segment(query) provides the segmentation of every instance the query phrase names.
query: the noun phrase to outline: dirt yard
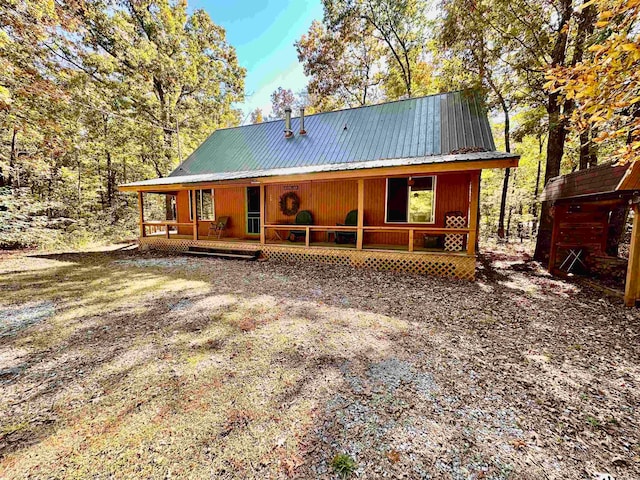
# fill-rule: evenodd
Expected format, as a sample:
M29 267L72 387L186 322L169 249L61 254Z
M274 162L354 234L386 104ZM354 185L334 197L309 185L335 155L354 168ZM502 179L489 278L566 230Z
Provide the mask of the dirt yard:
M483 256L478 281L469 282L322 266L229 261L133 252L0 255L0 478L336 478L336 454L353 461L353 478L526 479L640 479L640 313L577 284L551 279L533 263L504 253Z

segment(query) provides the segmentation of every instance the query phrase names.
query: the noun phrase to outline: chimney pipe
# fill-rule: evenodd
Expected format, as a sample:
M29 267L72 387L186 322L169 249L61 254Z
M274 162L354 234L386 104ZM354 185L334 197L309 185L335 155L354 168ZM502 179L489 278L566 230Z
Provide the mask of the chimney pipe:
M307 133L305 129L304 122L304 107L301 107L300 110L300 129L299 131L300 135L306 135Z
M289 138L293 136L293 132L291 129L291 113L292 111L290 107L286 107L285 110L285 127L284 132L285 134L285 138Z

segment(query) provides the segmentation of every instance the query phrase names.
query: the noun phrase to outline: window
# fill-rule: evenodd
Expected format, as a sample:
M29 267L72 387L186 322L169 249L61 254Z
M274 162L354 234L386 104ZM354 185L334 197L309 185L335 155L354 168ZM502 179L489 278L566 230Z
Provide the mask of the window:
M196 211L198 220L215 220L215 214L214 189L205 189L203 190L196 190ZM191 221L193 220L192 205L191 198L189 204L189 216Z
M386 214L386 223L434 223L435 201L435 177L431 176L424 177L392 178L387 179Z

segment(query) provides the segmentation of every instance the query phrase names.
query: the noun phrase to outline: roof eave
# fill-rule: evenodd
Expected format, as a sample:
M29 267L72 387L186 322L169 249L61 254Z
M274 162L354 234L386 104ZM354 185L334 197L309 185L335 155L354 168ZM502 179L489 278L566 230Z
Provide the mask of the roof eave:
M185 188L205 185L244 184L253 182L264 183L275 183L291 181L318 180L360 177L370 177L408 173L450 172L494 168L509 168L518 166L520 155L501 152L478 152L463 154L445 155L434 157L425 157L388 159L364 162L321 165L250 171L216 173L167 177L141 181L118 186L120 191L171 190L180 187Z

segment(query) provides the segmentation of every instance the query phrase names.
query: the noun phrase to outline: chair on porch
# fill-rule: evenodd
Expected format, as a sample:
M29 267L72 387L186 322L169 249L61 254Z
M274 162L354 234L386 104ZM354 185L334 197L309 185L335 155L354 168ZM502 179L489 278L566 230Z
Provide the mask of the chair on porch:
M356 243L357 231L351 231L335 230L335 242L339 244ZM343 224L338 223L337 226L357 226L358 222L358 210L351 210L346 216L345 220Z
M311 212L307 210L304 210L297 213L295 220L295 225L313 225L313 216ZM289 241L294 242L301 238L306 240L306 230L291 230L288 237Z
M229 218L228 216L224 216L218 218L217 222L211 222L209 225L209 231L208 236L216 236L218 240L221 238L228 225Z

